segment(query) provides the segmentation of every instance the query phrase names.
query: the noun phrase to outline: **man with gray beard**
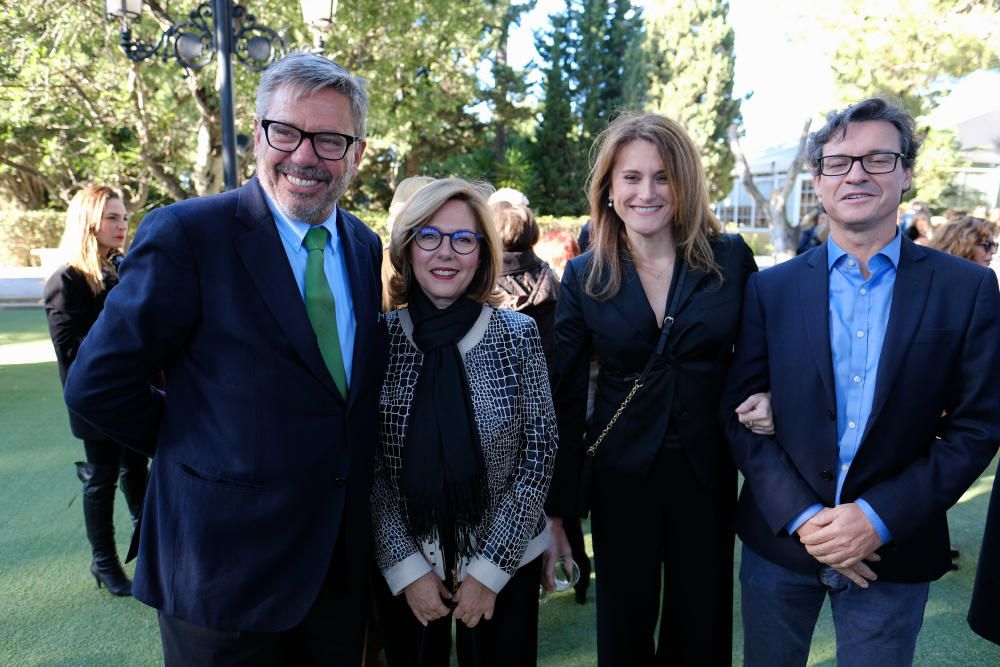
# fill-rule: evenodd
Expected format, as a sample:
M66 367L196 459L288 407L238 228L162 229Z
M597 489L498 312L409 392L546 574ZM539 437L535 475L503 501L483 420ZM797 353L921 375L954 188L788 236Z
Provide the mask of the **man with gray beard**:
M362 81L332 62L316 55L294 54L274 63L261 77L254 124L256 176L238 190L177 203L152 212L144 221L103 314L81 348L65 387L69 409L116 441L154 456L141 524L133 595L158 610L165 665L360 664L369 540L368 501L375 443L378 392L384 367L384 347L379 320L381 246L374 232L336 205L351 182L364 152L367 98ZM163 370L167 391L152 389L148 379Z

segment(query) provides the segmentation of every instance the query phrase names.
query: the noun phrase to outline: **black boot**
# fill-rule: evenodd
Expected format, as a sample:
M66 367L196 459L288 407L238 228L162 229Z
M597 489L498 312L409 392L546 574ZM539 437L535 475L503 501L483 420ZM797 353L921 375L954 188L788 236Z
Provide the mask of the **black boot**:
M103 584L111 594L118 596L131 596L131 582L124 573L117 554L114 537L113 509L118 466L111 464L96 464L76 462L77 474L83 484L83 503L85 523L88 538L92 547L93 558L90 569L97 583L99 589Z
M148 471L144 461L141 466L133 464L127 464L123 462L120 468L119 486L125 497L134 527L138 524L147 484Z

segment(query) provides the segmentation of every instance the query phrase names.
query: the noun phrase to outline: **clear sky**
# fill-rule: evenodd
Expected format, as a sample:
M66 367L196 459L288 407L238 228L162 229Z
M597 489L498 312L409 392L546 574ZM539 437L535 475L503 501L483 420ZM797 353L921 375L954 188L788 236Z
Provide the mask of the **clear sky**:
M799 0L731 0L730 21L736 33L736 77L734 95L743 96L752 91L753 96L742 105L746 135L743 141L745 150L751 154L767 147L796 142L803 123L810 117L819 117L831 108L833 90L830 69L815 46L818 36L799 34L800 27L812 23L804 18L814 2ZM548 15L564 10L565 0L539 0L535 9L525 16L521 29L512 34L508 56L515 67L540 58L534 49L532 32L548 25ZM672 0L646 0L643 5Z

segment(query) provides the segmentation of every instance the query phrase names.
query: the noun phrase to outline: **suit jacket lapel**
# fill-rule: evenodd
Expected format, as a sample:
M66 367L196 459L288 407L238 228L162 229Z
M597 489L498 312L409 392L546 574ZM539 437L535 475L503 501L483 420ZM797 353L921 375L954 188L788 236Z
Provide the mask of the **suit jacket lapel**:
M650 306L638 275L631 264L626 264L625 275L619 292L609 302L621 315L620 321L624 324L630 325L643 341L656 340L657 329L654 314Z
M872 408L862 440L866 437L886 402L895 379L921 321L929 294L933 270L924 267L923 260L927 252L904 237L900 251L900 259L894 286L888 325L882 347L879 362Z
M829 278L827 245L823 244L818 251L812 253L803 270L799 285L799 289L806 334L817 368L831 404L835 404L836 396L833 378L833 366L829 330Z
M248 232L236 240L236 248L251 280L286 335L311 372L335 395L339 393L322 357L300 293L272 217L257 179L255 177L241 188L236 217L248 227Z
M677 313L681 313L693 294L703 281L707 279L711 274L705 270L693 269L684 265L688 273L685 280L681 292L678 297L678 304ZM667 307L669 310L669 301Z
M365 230L358 230L356 224L347 219L344 211L338 208L337 224L350 285L356 323L356 328L352 360L352 371L349 385L348 406L352 405L360 393L359 389L367 376L368 366L372 356L370 349L365 348L378 340L375 334L375 328L378 323L378 313L371 295L375 292L371 283L372 268L361 239L354 235Z

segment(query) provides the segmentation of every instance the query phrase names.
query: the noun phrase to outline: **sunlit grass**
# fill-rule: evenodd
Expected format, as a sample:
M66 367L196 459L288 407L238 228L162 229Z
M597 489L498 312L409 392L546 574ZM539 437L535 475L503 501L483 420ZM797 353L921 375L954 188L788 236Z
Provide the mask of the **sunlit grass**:
M162 662L155 612L130 598L116 598L96 589L88 570L89 550L84 533L79 496L80 486L71 464L83 456L82 444L71 436L42 311L37 310L0 310L0 624L0 665L158 666ZM970 632L965 621L995 467L995 462L949 514L953 544L961 550L960 568L933 584L915 664L928 667L1000 665L1000 649ZM538 655L540 667L591 667L596 664L595 591L591 585L590 604L576 605L571 592L556 595L540 608ZM834 667L835 640L828 605L820 615L808 665ZM128 515L120 496L116 504L119 552L126 550ZM742 662L738 589L736 593L734 665Z

